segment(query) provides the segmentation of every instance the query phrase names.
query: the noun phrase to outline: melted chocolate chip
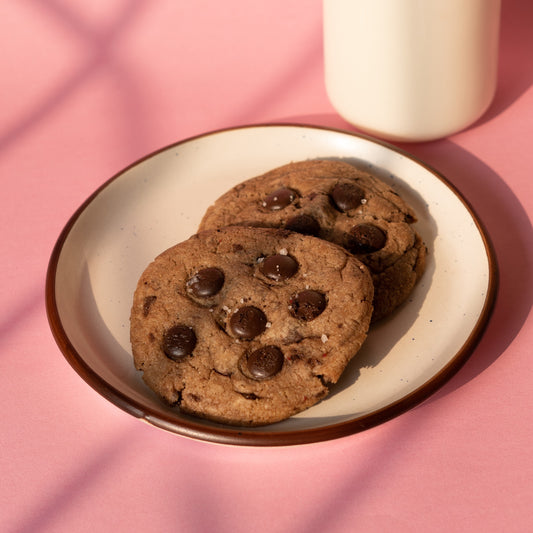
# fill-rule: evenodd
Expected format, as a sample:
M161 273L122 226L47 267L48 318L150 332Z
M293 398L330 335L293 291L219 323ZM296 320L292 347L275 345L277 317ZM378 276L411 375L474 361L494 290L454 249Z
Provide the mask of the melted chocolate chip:
M163 337L162 348L166 356L172 360L177 361L188 355L191 355L196 345L197 341L196 335L192 327L181 325L176 325L166 331Z
M346 248L353 254L365 254L377 251L384 247L386 240L386 236L385 232L376 226L369 224L359 224L351 229L347 239L347 244Z
M258 349L249 354L246 360L246 366L249 373L253 379L260 380L269 379L281 371L284 361L284 356L281 350L275 346L269 345Z
M224 273L219 269L215 267L209 267L200 270L188 280L187 285L189 291L195 296L201 298L205 298L210 297L218 293L221 289L224 283Z
M301 234L314 236L318 236L320 230L320 226L316 219L310 215L304 214L292 217L288 220L285 225L285 229L296 232Z
M276 254L265 258L260 267L261 272L267 277L276 281L281 281L286 280L295 275L298 269L298 264L295 259L288 255Z
M336 184L332 190L330 196L335 206L339 211L344 212L354 209L360 206L361 202L364 198L364 191L354 183L342 182Z
M296 192L288 188L280 188L266 196L263 202L263 206L270 210L274 211L283 209L289 205L294 201L296 197Z
M251 306L246 306L238 309L231 317L229 323L229 328L234 335L242 339L249 340L261 334L265 330L267 322L265 314L258 308Z
M296 317L306 321L310 321L314 319L322 313L326 307L326 297L321 293L314 290L304 290L296 295L290 302L290 309L293 315Z
M150 311L150 308L157 298L155 295L153 295L145 297L143 304L143 317L147 317Z

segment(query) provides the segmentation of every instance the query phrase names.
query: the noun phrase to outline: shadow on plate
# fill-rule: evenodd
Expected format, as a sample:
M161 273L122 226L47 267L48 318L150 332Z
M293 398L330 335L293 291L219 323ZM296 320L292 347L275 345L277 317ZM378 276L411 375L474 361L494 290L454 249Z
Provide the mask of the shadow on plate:
M427 259L426 270L415 288L417 296L415 300L412 296L389 316L370 326L369 337L376 335L380 337L380 351L366 350L364 345L345 370L336 384L331 387L329 397L339 393L353 384L359 376L361 368L369 368L377 366L399 340L407 333L418 317L422 305L429 290L435 270L435 266L431 252L437 233L437 224L429 212L428 206L424 198L407 183L400 178L381 168L376 167L356 158L325 158L334 160L339 159L365 171L370 171L386 183L402 197L414 210L422 227L417 229L429 251Z
M495 308L486 331L473 355L458 374L444 389L443 393L462 386L489 367L508 347L520 331L530 312L533 302L533 280L531 276L533 261L533 229L527 213L519 200L503 178L485 163L450 140L444 140L437 142L403 147L439 170L457 187L468 201L482 222L490 238L498 264L499 272L499 288Z

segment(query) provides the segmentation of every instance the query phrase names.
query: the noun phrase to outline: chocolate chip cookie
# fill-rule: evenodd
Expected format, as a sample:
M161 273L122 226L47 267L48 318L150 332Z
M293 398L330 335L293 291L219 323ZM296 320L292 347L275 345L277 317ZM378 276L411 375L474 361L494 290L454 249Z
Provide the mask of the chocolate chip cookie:
M143 379L162 399L187 413L228 424L254 426L280 421L315 404L329 393L328 385L336 382L348 363L357 353L366 336L372 313L373 284L367 267L341 247L317 238L279 229L232 227L200 233L162 253L146 269L138 281L131 313L131 342L136 368L143 372Z
M324 160L314 160L288 164L240 183L222 196L207 210L200 224L200 230L234 225L282 228L324 239L342 246L370 268L375 287L373 322L385 317L406 300L425 269L426 246L411 224L417 220L414 211L392 188L376 177L345 162Z

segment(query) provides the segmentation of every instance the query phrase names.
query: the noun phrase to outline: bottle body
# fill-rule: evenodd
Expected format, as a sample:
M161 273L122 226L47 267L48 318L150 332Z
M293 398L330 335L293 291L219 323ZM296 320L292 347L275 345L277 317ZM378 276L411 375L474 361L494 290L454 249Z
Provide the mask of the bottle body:
M492 101L496 88L500 14L501 0L324 0L324 49L326 86L329 98L336 109L347 121L364 130L390 140L409 141L427 141L447 136L463 129L481 117Z

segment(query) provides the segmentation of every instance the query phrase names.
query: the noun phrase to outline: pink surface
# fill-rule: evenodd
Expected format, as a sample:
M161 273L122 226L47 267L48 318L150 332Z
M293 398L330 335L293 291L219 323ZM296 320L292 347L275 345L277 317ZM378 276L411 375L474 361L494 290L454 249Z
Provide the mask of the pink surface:
M529 0L504 0L498 94L490 110L473 128L439 142L401 146L444 173L467 197L488 228L500 263L500 291L492 320L472 357L453 379L422 405L381 426L335 441L289 448L233 448L188 440L143 424L99 396L71 369L52 339L44 309L44 278L53 244L70 215L94 189L130 162L162 146L205 131L244 124L283 121L353 129L337 116L327 99L323 79L320 0L253 2L180 2L25 0L0 3L0 73L0 150L2 253L0 277L3 311L0 320L0 391L3 408L0 431L0 530L5 532L164 531L203 532L370 532L531 531L533 410L532 232L533 196L533 65L531 61L533 5Z

